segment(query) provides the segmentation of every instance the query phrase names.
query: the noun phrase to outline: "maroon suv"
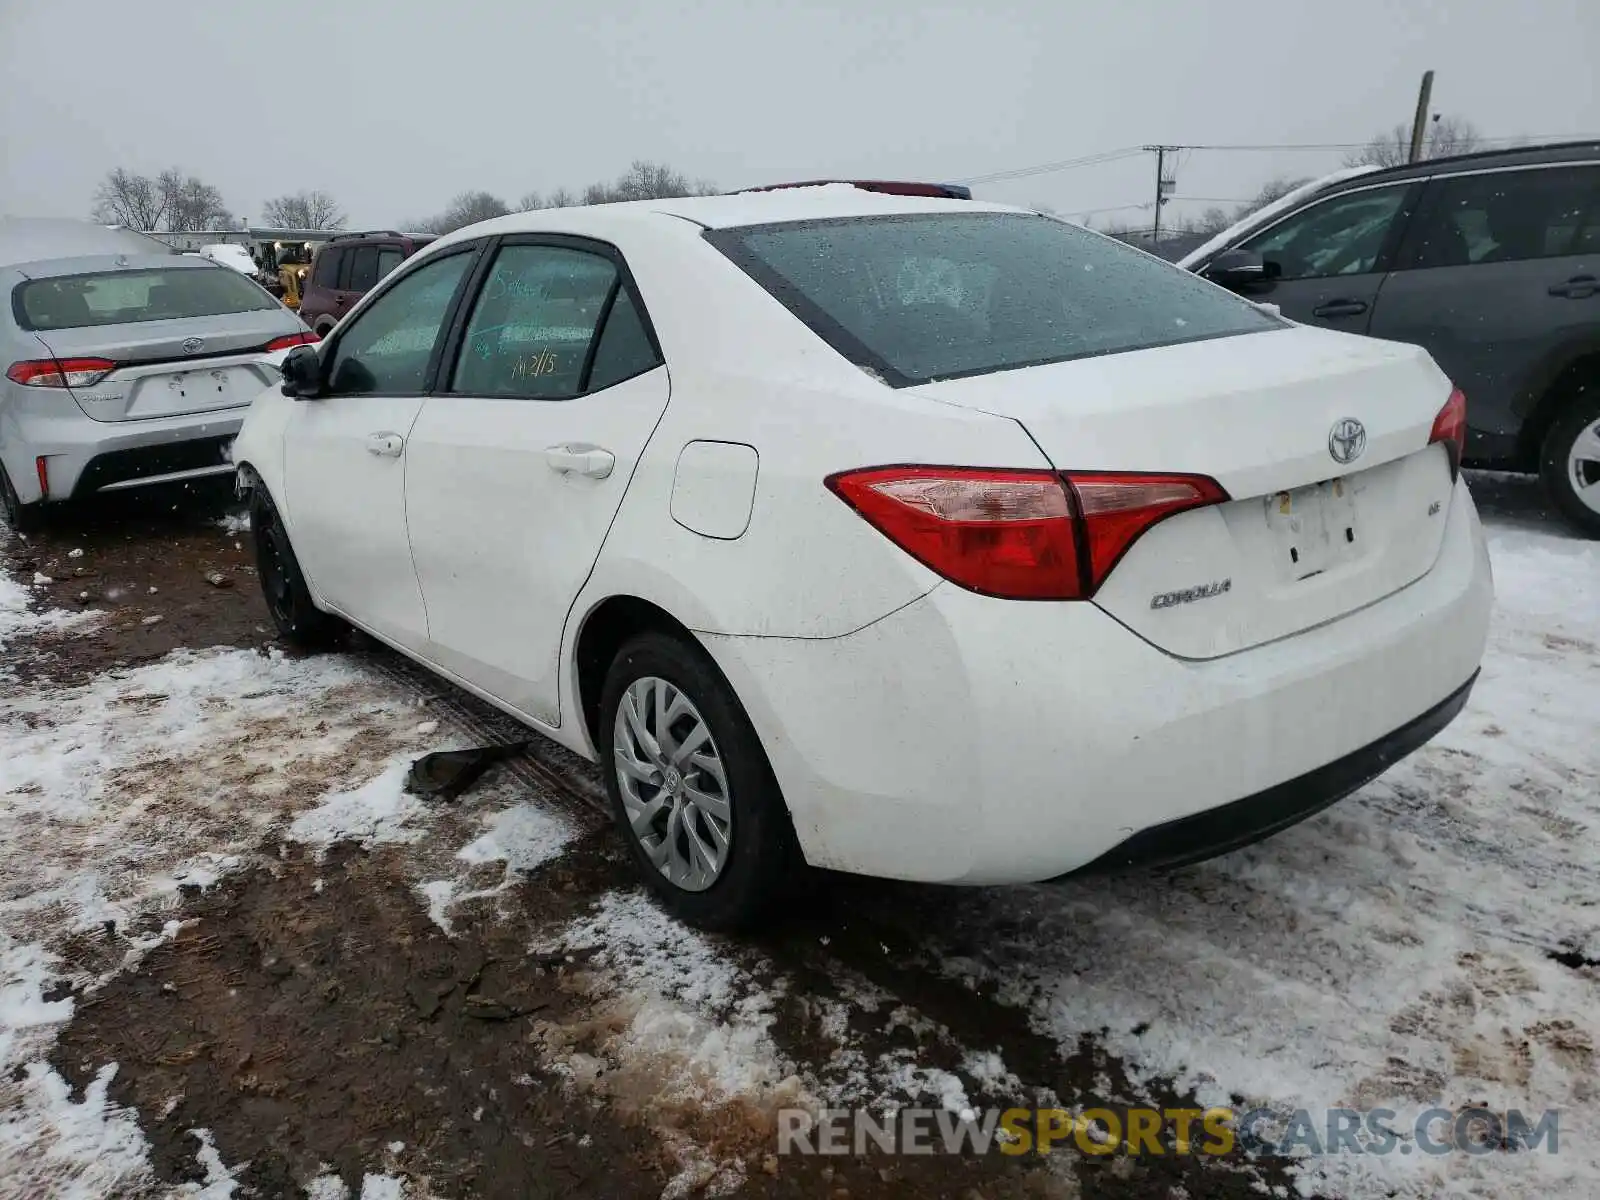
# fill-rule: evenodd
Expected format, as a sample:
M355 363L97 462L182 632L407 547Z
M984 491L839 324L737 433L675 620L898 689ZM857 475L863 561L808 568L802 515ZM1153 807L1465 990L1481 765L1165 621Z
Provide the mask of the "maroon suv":
M431 236L414 236L391 231L369 231L337 235L321 246L316 253L300 302L299 315L319 336L325 336L363 294L408 258L433 240Z

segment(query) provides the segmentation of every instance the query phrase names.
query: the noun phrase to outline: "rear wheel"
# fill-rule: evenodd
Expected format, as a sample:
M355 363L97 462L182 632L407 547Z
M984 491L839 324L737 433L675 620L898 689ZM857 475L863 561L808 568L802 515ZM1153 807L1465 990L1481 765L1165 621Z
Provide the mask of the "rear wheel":
M38 531L44 524L44 503L23 504L4 466L0 463L0 506L3 510L5 521L14 532L26 534Z
M258 574L267 606L281 637L291 645L308 650L326 649L338 644L348 628L337 617L316 609L282 522L271 502L258 487L252 493L250 508L251 524L256 549Z
M700 648L667 634L645 633L624 644L614 659L602 693L598 741L614 815L639 874L672 912L692 924L711 929L746 929L761 920L785 891L799 862L786 806L754 729L726 680Z
M1552 499L1571 523L1589 538L1600 538L1600 389L1589 389L1556 417L1546 434L1541 453L1541 475Z

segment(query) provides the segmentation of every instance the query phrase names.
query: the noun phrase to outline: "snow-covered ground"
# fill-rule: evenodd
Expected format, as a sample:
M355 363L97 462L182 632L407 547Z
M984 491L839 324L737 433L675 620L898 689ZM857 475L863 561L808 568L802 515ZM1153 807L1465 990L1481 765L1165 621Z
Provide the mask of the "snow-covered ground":
M1600 883L1592 854L1600 807L1600 549L1538 522L1490 516L1499 605L1481 680L1467 712L1431 745L1343 804L1264 843L1175 875L963 894L932 922L918 899L880 913L930 985L983 991L997 1016L1074 1052L1088 1035L1121 1062L1136 1101L1172 1086L1210 1102L1276 1109L1385 1106L1407 1115L1432 1105L1561 1110L1560 1154L1337 1156L1303 1162L1302 1189L1347 1196L1600 1195L1600 1146L1593 1120L1600 995ZM179 654L74 687L0 686L0 1198L134 1195L154 1185L136 1116L107 1102L114 1063L77 1097L43 1061L75 1004L58 986L93 987L177 933L181 893L261 860L281 840L400 844L412 856L416 901L448 932L459 905L502 901L523 872L563 854L582 831L571 816L505 788L441 845L436 810L401 794L406 760L452 741L400 685L337 656L302 660L229 651ZM686 1138L670 1194L737 1189L746 1168L700 1148L685 1110L766 1112L789 1103L935 1104L950 1109L1031 1101L1000 1037L952 1033L922 1012L914 982L900 994L830 961L826 933L815 948L832 994L809 996L795 966L763 951L678 929L634 889L611 892L540 947L587 955L578 983L593 1001L583 1029L551 1023L538 1029L545 1060L571 1082ZM41 629L95 636L92 619L28 611L28 589L0 578L0 643ZM195 1130L194 1153L204 1180L173 1195L233 1195L228 1147ZM830 1050L807 1058L778 1026L800 1000ZM400 1196L408 1186L376 1161L361 1195ZM889 1051L861 1031L889 1025L911 1031ZM302 1181L311 1196L345 1195L342 1183L329 1177Z

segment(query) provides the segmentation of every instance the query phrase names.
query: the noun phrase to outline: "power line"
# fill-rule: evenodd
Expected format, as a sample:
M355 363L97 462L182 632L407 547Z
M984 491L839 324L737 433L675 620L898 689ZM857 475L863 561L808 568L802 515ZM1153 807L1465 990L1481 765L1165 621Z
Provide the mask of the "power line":
M1122 160L1146 152L1144 147L1127 147L1078 158L1039 164L959 179L955 182L970 185L999 182L1070 169L1100 165ZM1363 149L1379 138L1357 143L1266 143L1258 144L1236 143L1185 144L1168 148L1182 151L1241 152L1322 152ZM1598 133L1551 133L1547 134L1525 134L1475 139L1477 146L1490 147L1525 142L1532 144L1600 139Z
M1072 159L1001 171L979 176L963 178L955 181L967 185L996 182L1069 169L1103 164L1143 154L1142 147L1132 146Z

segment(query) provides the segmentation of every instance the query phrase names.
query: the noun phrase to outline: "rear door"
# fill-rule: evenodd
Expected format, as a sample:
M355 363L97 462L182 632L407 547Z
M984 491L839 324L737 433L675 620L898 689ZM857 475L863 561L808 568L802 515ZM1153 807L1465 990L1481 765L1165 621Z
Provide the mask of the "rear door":
M1417 183L1396 183L1341 192L1291 213L1243 241L1239 248L1258 252L1264 260L1278 264L1281 274L1277 282L1255 297L1276 304L1289 319L1354 333L1365 333L1399 235L1421 188Z
M514 707L552 725L559 724L558 661L563 628L572 603L591 570L642 451L668 401L669 381L635 287L617 250L582 238L515 238L503 240L456 339L452 364L426 402L409 440L406 491L411 547L429 616L430 658Z
M175 257L143 259L89 259L28 269L33 277L19 289L16 302L23 322L56 359L99 359L113 366L92 385L72 388L72 396L86 415L98 421L117 422L198 413L244 406L277 375L258 359L270 341L303 330L303 325L260 287L238 272L206 260Z
M295 550L316 595L331 606L405 648L420 649L427 637L427 621L407 536L404 486L409 437L437 363L444 334L478 249L471 244L423 263L398 278L323 346L324 395L296 404L284 430L286 511Z
M1466 393L1472 431L1469 457L1496 458L1513 453L1522 418L1515 410L1523 391L1543 378L1547 364L1563 364L1575 353L1600 343L1600 163L1468 174L1432 179L1376 307L1370 331L1373 335L1422 345Z

